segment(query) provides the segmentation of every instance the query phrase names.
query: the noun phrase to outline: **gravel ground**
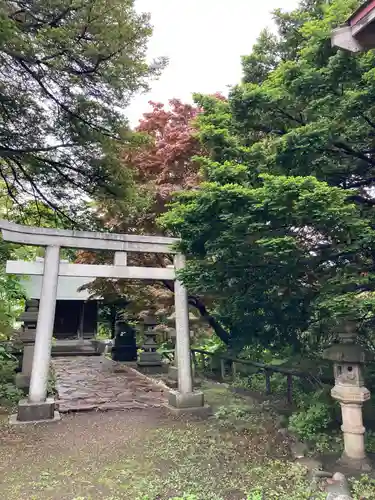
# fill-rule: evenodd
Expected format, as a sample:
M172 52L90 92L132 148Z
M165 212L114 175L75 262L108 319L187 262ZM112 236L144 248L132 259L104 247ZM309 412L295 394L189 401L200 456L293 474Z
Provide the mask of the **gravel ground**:
M305 490L304 472L289 461L289 446L277 429L270 414L238 397L223 387L213 385L204 388L209 402L217 412L216 418L200 421L173 418L165 408L150 408L139 410L78 412L64 415L61 422L21 427L8 427L5 415L0 426L0 500L164 500L180 498L192 500L246 500L249 492L260 486L277 487L277 500L306 498L294 494L297 482L301 482L301 489Z
M1 459L0 466L0 499L5 500L71 500L76 498L111 499L111 490L101 483L99 474L108 464L124 456L127 447L141 440L143 435L155 428L166 425L166 418L162 411L148 409L147 411L105 412L83 412L66 415L59 423L12 428L5 426L1 429L0 446ZM127 498L125 494L119 498Z

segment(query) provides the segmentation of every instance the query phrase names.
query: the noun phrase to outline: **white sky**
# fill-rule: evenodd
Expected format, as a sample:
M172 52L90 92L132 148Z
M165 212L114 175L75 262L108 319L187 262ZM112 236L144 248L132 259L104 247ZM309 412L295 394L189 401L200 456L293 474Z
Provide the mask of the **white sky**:
M275 8L290 10L298 5L298 0L136 0L135 4L138 11L150 12L154 33L149 45L149 57L168 56L169 64L158 81L153 81L151 93L135 97L126 112L131 124L136 125L139 119L149 108L148 100L167 103L170 98L179 98L186 102L191 101L191 94L195 92L212 93L219 91L226 93L227 86L238 83L241 78L241 55L248 55L261 30L266 27L272 28L272 17L270 13Z

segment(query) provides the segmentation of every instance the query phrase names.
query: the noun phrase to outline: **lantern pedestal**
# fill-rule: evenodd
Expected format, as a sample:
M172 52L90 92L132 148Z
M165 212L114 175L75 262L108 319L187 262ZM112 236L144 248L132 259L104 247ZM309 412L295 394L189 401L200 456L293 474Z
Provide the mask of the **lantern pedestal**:
M365 443L364 439L365 427L363 426L362 409L363 403L370 398L370 392L364 385L362 373L365 361L370 359L369 355L361 346L354 343L353 325L347 324L344 332L339 335L341 343L333 345L326 350L323 357L334 362L334 367L335 385L331 391L332 397L340 403L342 416L342 424L341 428L343 432L344 444L344 452L339 461L340 464L350 468L362 471L369 471L372 469L371 464L365 453Z
M339 387L335 386L331 392L333 398L340 402L343 423L340 429L343 431L344 445L344 452L339 461L341 464L354 469L365 471L370 471L372 468L370 462L367 458L365 451L364 435L365 431L362 418L362 406L364 402L370 398L370 392L364 387L359 387L357 391L350 390L348 391L343 387Z

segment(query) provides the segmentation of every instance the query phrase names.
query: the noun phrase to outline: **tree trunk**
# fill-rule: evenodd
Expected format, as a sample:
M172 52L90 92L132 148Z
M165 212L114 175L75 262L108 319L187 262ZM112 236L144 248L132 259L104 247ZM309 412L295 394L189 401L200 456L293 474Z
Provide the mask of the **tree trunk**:
M198 298L194 296L189 296L188 299L189 304L197 309L201 316L208 324L214 331L217 336L228 346L230 346L231 340L231 334L226 331L218 322L207 310L205 304ZM161 282L174 294L174 285L167 281Z
M111 325L111 338L114 339L116 334L115 329L116 325L117 309L116 307L111 307L111 321L110 319Z
M199 312L201 316L209 325L214 330L216 335L229 347L231 336L218 322L207 310L203 302L199 299L197 297L189 296L189 304L196 308Z

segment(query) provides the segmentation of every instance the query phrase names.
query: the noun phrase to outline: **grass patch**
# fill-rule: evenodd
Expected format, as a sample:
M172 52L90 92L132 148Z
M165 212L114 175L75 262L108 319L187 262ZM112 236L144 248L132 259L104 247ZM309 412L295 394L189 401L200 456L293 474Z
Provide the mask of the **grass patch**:
M76 417L67 417L53 429L38 428L8 436L9 444L3 444L3 460L1 498L23 500L241 500L307 500L311 494L305 468L290 461L288 444L276 428L273 413L257 403L233 394L226 386L207 383L204 387L208 402L214 407L214 417L205 421L190 421L150 416L140 425L137 415L131 420L126 412L102 414L82 414ZM356 500L360 499L363 492L373 491L372 480L364 478L353 482ZM75 437L69 441L72 431ZM325 497L317 495L316 500Z
M159 429L148 435L142 444L134 453L108 467L99 480L112 491L122 490L127 498L138 500L149 500L179 498L191 498L195 500L225 500L254 498L261 491L267 498L290 499L307 499L308 483L305 478L306 469L281 460L270 460L258 428L256 437L248 431L243 433L235 432L222 427L218 429L216 423L190 423L180 427ZM282 455L284 450L274 443L276 453ZM297 485L300 491L296 490Z

